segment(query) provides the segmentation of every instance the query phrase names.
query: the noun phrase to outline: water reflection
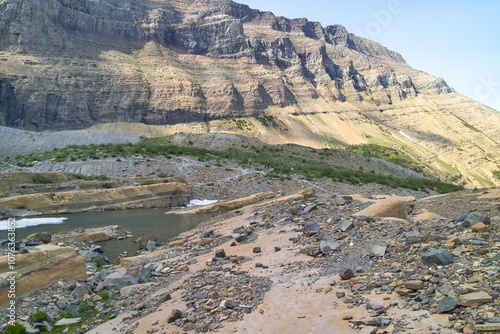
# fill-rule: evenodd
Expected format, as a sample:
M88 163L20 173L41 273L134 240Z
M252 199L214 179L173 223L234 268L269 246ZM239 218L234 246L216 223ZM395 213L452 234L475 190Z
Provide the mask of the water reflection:
M158 241L167 241L175 237L181 233L196 226L199 222L211 216L207 214L188 214L182 215L165 213L165 209L139 209L135 210L121 210L75 213L60 215L50 215L54 218L66 217L63 223L55 225L45 225L30 226L16 229L16 239L20 240L33 233L44 232L54 233L70 231L79 228L92 228L113 225L118 225L123 229L131 232L135 237L123 240L97 243L102 246L106 256L112 260L124 251L128 251L131 255L138 250L137 245L132 241L139 237L150 234L156 234L158 237ZM0 239L7 239L7 231L0 231Z

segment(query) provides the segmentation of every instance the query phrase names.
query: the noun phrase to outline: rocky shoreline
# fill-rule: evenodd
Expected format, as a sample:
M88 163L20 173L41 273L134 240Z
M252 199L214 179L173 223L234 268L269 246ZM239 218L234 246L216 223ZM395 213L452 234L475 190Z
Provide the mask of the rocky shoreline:
M391 196L407 213L407 219L354 215L379 200L378 196L356 196L319 190L314 198L262 204L221 213L169 243L155 244L156 248L141 255L122 259L120 266L104 266L84 280L58 282L20 300L18 319L33 328L33 333L44 326L33 321L34 311L45 311L53 320L44 327L67 328L69 332L108 333L149 333L234 332L251 333L327 331L335 329L343 333L456 333L495 332L499 330L499 288L498 271L500 242L498 205L499 189L489 189L482 191L467 191L417 200L405 197L404 205L397 196ZM444 218L422 219L429 216L431 210ZM457 205L464 210L456 211Z

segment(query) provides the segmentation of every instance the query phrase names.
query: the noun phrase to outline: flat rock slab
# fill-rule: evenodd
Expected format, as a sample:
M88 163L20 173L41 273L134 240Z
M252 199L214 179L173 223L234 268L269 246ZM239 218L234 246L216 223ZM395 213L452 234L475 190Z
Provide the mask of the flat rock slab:
M479 305L492 302L493 298L488 293L484 291L480 291L459 296L457 300L458 303L463 306L468 306Z
M358 212L353 215L356 216L362 216L379 217L392 218L407 219L406 215L404 202L398 199L387 198L381 201L370 206L365 209Z
M69 247L61 247L50 244L46 245L41 245L25 254L17 254L15 266L16 290L16 297L24 295L47 286L58 280L69 279L87 279L83 256L76 253L76 249ZM8 256L2 256L0 259L0 282L4 282L7 278L11 276ZM9 302L8 295L9 286L5 285L0 288L0 307L5 306Z
M345 232L350 230L354 228L355 228L355 223L349 220L344 220L340 223L339 228L342 232Z
M54 326L67 326L79 323L81 320L81 318L65 318L61 319L54 324Z
M341 250L341 246L338 242L330 240L321 240L320 244L320 248L321 252L326 253L332 252L335 251L339 251Z
M500 331L500 323L487 323L483 324L477 324L475 327L476 330L482 332L487 332Z

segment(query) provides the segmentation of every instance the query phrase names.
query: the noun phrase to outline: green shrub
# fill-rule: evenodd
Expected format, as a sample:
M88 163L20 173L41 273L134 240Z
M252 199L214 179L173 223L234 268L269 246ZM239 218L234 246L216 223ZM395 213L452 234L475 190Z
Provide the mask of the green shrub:
M41 175L37 174L32 177L34 183L37 184L50 184L54 182L51 178Z
M100 258L96 258L94 261L95 266L97 271L101 270L104 264L104 263Z
M19 323L15 322L14 324L9 324L6 329L4 333L7 334L26 334L27 332L27 331L24 327L24 326Z
M45 321L49 321L50 319L47 313L42 311L38 311L34 313L33 313L32 317L35 322L42 323Z
M73 318L74 316L68 311L62 311L59 313L62 318Z
M101 297L104 301L109 300L110 296L109 298L109 293L106 291L100 291L102 292L98 292L97 295Z

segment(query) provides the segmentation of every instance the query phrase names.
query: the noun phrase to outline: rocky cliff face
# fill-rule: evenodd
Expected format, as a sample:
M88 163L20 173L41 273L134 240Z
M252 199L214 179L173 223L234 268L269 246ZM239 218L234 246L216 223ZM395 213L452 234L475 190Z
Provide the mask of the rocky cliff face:
M385 103L418 95L418 89L408 76L402 76L386 65L372 79L361 72L367 59L405 64L401 56L375 43L349 34L341 25L323 28L320 24L302 19L291 20L258 11L230 1L138 1L36 0L32 1L8 0L1 2L0 33L1 60L0 95L4 102L0 110L0 124L37 130L82 128L96 123L122 121L167 124L212 120L225 117L258 115L268 107L300 106L300 98L315 99L325 98L331 102L363 101L380 94ZM436 88L447 93L452 90L441 81ZM364 63L354 63L354 55ZM297 82L304 87L294 87Z
M498 153L500 119L498 113L457 94L441 79L413 69L406 64L402 56L374 42L355 36L339 25L325 27L305 19L286 19L227 0L125 0L0 0L0 125L36 130L78 129L104 123L133 122L174 127L171 131L232 131L267 139L272 142L293 142L314 146L326 146L341 143L355 144L373 142L402 148L440 170L445 177L459 179L466 183L482 184L490 182ZM454 162L465 155L465 161Z

